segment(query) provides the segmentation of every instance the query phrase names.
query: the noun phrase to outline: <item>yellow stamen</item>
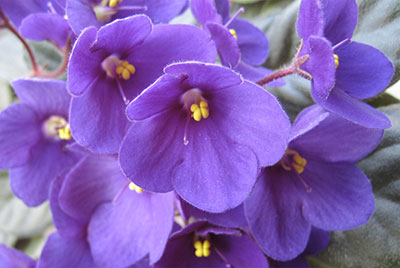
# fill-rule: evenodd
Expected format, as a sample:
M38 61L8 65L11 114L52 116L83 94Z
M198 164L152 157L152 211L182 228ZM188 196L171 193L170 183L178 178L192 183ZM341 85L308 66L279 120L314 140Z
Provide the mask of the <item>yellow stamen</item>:
M132 74L133 75L136 71L136 70L134 66L132 65L127 61L122 61L116 68L116 72L119 76L119 77L124 79L125 80L129 80Z
M192 113L192 118L196 121L200 121L201 119L205 119L209 117L209 112L208 103L205 101L200 101L200 103L199 104L195 103L191 105L190 109Z
M233 29L229 29L229 31L234 37L236 40L238 38L237 35L236 31Z
M72 137L70 128L70 124L67 123L64 127L58 129L58 134L61 140L70 140Z
M339 56L336 54L332 55L334 56L335 68L338 68L339 64Z
M211 244L208 240L206 240L203 242L202 242L198 240L194 244L195 252L195 256L200 257L206 257L210 256L211 252L210 250Z
M130 182L129 187L130 190L133 191L134 191L139 194L142 193L143 193L144 190L143 189L132 182Z
M115 8L113 7L115 7L123 1L121 0L109 0L109 7Z
M298 173L300 174L304 172L304 169L307 164L307 160L299 155L300 154L296 153L293 156L293 160L294 160L291 165L297 172Z

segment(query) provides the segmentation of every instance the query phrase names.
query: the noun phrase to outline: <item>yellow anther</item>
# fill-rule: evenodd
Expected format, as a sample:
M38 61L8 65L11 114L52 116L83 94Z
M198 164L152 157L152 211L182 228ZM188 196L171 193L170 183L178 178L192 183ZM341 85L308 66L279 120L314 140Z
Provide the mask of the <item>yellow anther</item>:
M134 192L141 194L139 193L143 193L144 190L143 189L132 182L129 183L129 189L132 191L136 191Z
M205 119L209 117L209 112L208 103L205 101L200 101L200 103L199 104L195 103L191 105L190 109L192 113L192 116L195 121L200 121L201 119Z
M229 29L229 31L233 36L236 40L237 38L237 34L235 30L233 29Z
M195 255L198 257L206 257L210 256L211 252L210 250L211 244L208 240L203 241L205 242L197 241L194 244L195 251Z
M334 56L335 68L338 68L339 64L339 56L336 54L332 55Z
M118 74L121 79L121 77L125 80L129 80L131 76L132 75L136 72L136 68L127 61L123 61L117 66L116 71L117 75Z
M64 127L58 129L58 135L61 140L70 140L72 137L70 127L71 126L67 123Z
M307 164L307 160L299 155L300 154L296 153L293 156L293 158L292 167L300 174L304 172L304 169Z
M123 1L121 0L110 0L109 3L109 7L115 8L113 7L115 7L120 3Z

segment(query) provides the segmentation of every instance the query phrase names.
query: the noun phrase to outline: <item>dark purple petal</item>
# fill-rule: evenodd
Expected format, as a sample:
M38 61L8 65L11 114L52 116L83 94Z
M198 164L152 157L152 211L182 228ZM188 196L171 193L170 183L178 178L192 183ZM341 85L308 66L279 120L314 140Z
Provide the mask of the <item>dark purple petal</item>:
M194 16L198 22L202 25L204 25L209 22L213 22L218 24L222 24L222 19L220 15L217 12L214 0L191 0L191 10Z
M70 26L68 23L68 21L61 16L57 14L51 13L39 13L37 14L33 14L24 19L21 24L20 31L21 35L26 38L36 41L40 41L44 40L53 41L60 47L64 47L67 41L71 34Z
M319 108L314 106L314 112L300 114L300 124L304 126L306 121L312 124L312 122L319 123L312 129L305 125L305 131L298 131L304 133L296 139L292 139L289 147L297 151L301 154L311 158L315 158L330 162L350 162L354 163L362 159L378 146L383 136L383 129L366 128L344 119L334 114L330 114L327 118L322 110L318 117L316 110ZM294 128L299 129L298 120L294 124ZM325 117L322 121L321 116Z
M13 248L9 248L1 244L0 245L0 267L9 268L33 268L36 266L36 262L28 256L21 252Z
M273 268L308 268L310 267L307 261L304 256L300 255L300 256L292 260L287 261L283 262L276 261L271 259L270 262L270 267Z
M228 0L214 0L217 11L222 17L223 23L225 23L229 20L230 12L230 1Z
M196 233L197 234L204 237L209 234L220 235L238 236L242 235L241 234L240 230L236 229L221 227L216 226L208 225L197 230Z
M72 167L79 159L80 155L76 153L67 151L64 147L66 145L62 142L56 142L42 139L32 150L32 157L30 162L23 166L11 169L9 173L10 175L10 183L14 194L24 201L28 206L35 206L40 204L48 198L50 186L53 180L65 169Z
M193 222L180 229L172 234L170 238L173 239L183 237L198 230L209 227L208 222L203 220L197 220Z
M49 237L44 247L41 255L39 259L37 264L37 268L52 268L56 267L61 268L94 268L99 267L94 264L90 251L89 246L86 240L78 239L69 239L61 237L58 233L52 233Z
M31 150L37 142L38 143L42 135L40 122L36 113L26 104L17 103L10 106L0 113L0 169L6 169L21 166L28 162L31 158Z
M374 210L374 199L370 182L364 173L357 167L353 164L341 163L328 163L320 161L308 159L307 165L301 176L307 183L312 188L312 192L303 194L305 200L303 209L303 215L312 225L325 230L345 230L357 227L367 222Z
M324 24L324 16L322 8L322 4L320 0L302 0L300 6L297 23L297 32L300 38L307 40L311 35L319 36L323 36Z
M339 88L335 87L331 92L327 100L322 99L315 94L313 90L311 91L313 99L320 105L325 109L340 116L357 124L370 128L389 128L391 125L390 121L385 115L374 108L363 102L350 96Z
M145 192L140 194L127 189L120 197L116 203L106 203L97 208L92 216L88 230L88 238L94 258L99 265L106 267L126 267L137 262L149 253L150 255L150 262L154 263L161 258L165 246L172 228L174 212L174 197L173 193L159 194L154 194Z
M302 214L303 203L301 197L307 191L293 172L288 172L278 167L266 168L259 178L251 194L245 202L245 212L253 235L258 244L268 256L277 260L286 261L294 258L304 251L310 234L311 226L305 219Z
M244 19L236 18L232 23L230 27L236 31L237 39L237 43L239 47L241 55L241 60L249 64L254 65L260 65L264 63L268 56L269 50L269 44L268 40L263 32L252 24Z
M304 252L305 255L314 255L319 253L327 247L329 243L330 239L330 233L327 231L322 230L315 227L314 226L311 230L310 237L307 246L306 250Z
M60 205L63 210L75 218L76 218L88 221L95 208L100 204L104 202L111 202L117 194L126 184L127 180L122 174L115 156L92 155L85 158L66 175L65 181L61 190L59 198Z
M327 39L313 36L308 39L310 52L306 53L311 56L303 66L302 66L304 70L310 73L312 77L312 86L313 94L317 95L321 98L324 99L328 98L330 92L334 86L335 82L335 60L333 55L333 51L331 45Z
M222 25L210 22L205 25L205 26L210 33L213 41L215 42L221 61L223 65L231 68L235 67L239 64L240 56L241 58L239 46L237 41L227 28Z
M324 36L334 44L337 44L345 39L353 37L352 36L357 23L358 12L358 8L355 0L338 0L334 1L328 0L319 0L322 2L324 17Z
M103 23L97 20L97 19L89 0L67 0L66 12L67 16L72 29L76 35L80 35L83 30L88 27L92 27L99 28Z
M355 42L350 42L352 43L342 46L334 52L339 56L339 65L336 72L336 86L342 89L352 97L362 99L369 98L374 96L386 88L391 80L394 72L394 68L392 63L388 59L382 52L368 45Z

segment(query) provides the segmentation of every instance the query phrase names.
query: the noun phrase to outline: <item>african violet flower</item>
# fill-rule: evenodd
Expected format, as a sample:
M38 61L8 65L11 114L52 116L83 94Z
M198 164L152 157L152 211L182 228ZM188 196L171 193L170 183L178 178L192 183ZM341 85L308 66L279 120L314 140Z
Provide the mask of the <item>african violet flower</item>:
M121 168L134 183L147 190L157 192L166 192L174 190L186 201L196 207L211 212L222 212L240 205L249 194L256 180L259 167L271 165L277 162L283 155L289 130L288 118L275 98L261 87L248 81L244 81L241 76L229 69L221 66L197 62L186 62L168 65L165 69L165 74L133 100L127 108L127 115L134 123L128 132L121 146L120 155Z
M59 208L77 221L82 222L87 225L87 237L94 260L101 267L126 267L139 261L149 253L150 263L156 262L162 255L170 233L172 229L174 212L174 193L159 194L147 192L130 182L121 172L116 156L102 156L90 155L85 158L68 173L58 196ZM68 224L69 219L56 220L56 225L60 232L79 236L79 228L73 227L77 224Z
M216 53L214 45L204 32L196 27L188 25L159 25L153 26L149 18L143 14L115 21L97 30L93 28L88 28L81 34L76 42L71 55L68 70L68 88L73 97L70 109L72 134L78 143L92 151L100 153L112 153L117 152L127 129L130 125L125 115L126 103L154 81L161 75L164 67L168 64L176 61L189 60L215 61Z
M167 23L182 12L187 3L187 0L176 0L172 1L168 0L67 0L67 14L69 22L74 32L79 35L83 29L91 26L99 28L103 25L116 19L124 18L132 15L143 14L149 16L154 23Z
M299 57L309 54L310 58L301 68L310 74L302 73L312 79L312 97L316 102L327 110L356 123L370 128L386 128L390 127L389 119L380 112L361 101L374 96L386 88L390 81L395 68L382 52L368 45L355 42L350 40L357 23L358 8L355 0L302 0L297 23L297 30L299 35L304 41Z
M33 268L36 266L36 262L31 258L23 253L13 248L9 248L1 244L0 245L0 267L9 268Z
M70 167L78 161L81 154L67 150L67 146L73 142L69 129L68 118L68 109L70 97L66 90L64 82L51 80L37 79L21 79L13 82L12 84L18 97L22 103L12 104L0 114L0 169L9 169L11 187L16 196L22 199L27 205L35 206L47 200L51 183L62 170Z
M368 179L355 163L364 157L378 145L383 135L384 130L365 128L327 112L318 106L312 106L300 113L292 128L286 155L275 166L264 168L251 194L245 202L245 211L253 236L265 253L272 258L283 261L289 260L300 254L305 248L312 226L325 230L345 230L356 227L367 222L374 209L374 201L371 185Z
M253 240L245 233L238 230L218 227L209 224L205 221L197 221L188 225L182 229L172 234L167 244L165 252L160 261L155 264L154 268L180 267L184 268L205 267L221 268L232 267L238 268L253 267L263 268L269 266L266 258Z

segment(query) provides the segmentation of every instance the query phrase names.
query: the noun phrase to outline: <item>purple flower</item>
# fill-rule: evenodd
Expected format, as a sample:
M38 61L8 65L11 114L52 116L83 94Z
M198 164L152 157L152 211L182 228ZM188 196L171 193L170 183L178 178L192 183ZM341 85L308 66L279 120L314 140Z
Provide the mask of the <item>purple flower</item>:
M302 74L312 78L312 97L316 102L327 110L358 124L373 128L386 128L390 127L389 119L377 110L361 101L374 96L386 88L389 83L394 72L394 67L382 52L368 45L350 41L357 22L358 7L355 0L342 0L338 1L324 0L303 0L301 4L297 24L297 30L300 38L304 40L304 44L299 56L310 55L308 61L303 65L303 69L310 74Z
M15 249L11 248L9 248L1 244L0 245L0 267L9 268L33 268L36 266L36 262L28 256L21 252Z
M245 211L253 236L265 253L272 258L283 261L289 260L297 256L305 249L312 226L325 230L345 230L356 227L367 222L374 209L374 201L371 185L368 179L355 163L364 157L378 145L383 135L383 130L365 128L327 112L318 106L312 106L300 113L292 128L288 146L286 153L279 163L272 167L268 167L261 173L252 193L245 202Z
M258 85L245 81L234 71L221 66L196 62L187 62L168 65L164 70L165 74L130 103L127 109L127 115L134 123L128 132L121 146L120 155L120 163L124 172L134 183L147 190L157 192L166 192L174 190L188 203L203 210L216 213L239 206L249 194L256 180L259 166L272 165L280 159L285 149L289 126L288 118L275 98Z
M67 13L69 22L74 32L78 35L86 28L91 26L94 27L99 28L103 25L116 19L124 18L132 15L143 14L149 16L154 23L167 23L180 13L187 4L187 0L176 0L172 1L168 0L67 0Z
M73 142L69 129L68 118L68 109L70 97L65 88L65 83L60 81L37 79L20 79L12 83L17 95L22 103L12 104L0 114L0 169L9 169L10 181L13 192L28 205L35 206L45 201L48 197L50 184L62 170L70 167L78 161L80 154L68 150L67 145Z
M215 61L216 53L214 45L204 32L196 27L187 25L157 25L153 27L149 18L143 14L115 21L97 30L93 28L88 28L81 34L76 42L71 55L68 70L68 88L73 97L70 109L72 134L78 143L92 151L99 153L114 153L118 151L123 137L130 125L125 114L126 103L132 99L161 75L164 67L168 64L176 61L189 60Z
M58 198L60 208L72 217L87 225L87 237L95 262L102 267L126 267L139 261L149 254L151 264L156 262L162 255L170 233L172 229L174 212L174 193L157 194L147 192L130 182L121 172L116 156L102 156L90 155L84 159L67 174ZM60 232L67 234L79 234L79 228L75 228L76 224L68 224L68 219L57 218L56 225Z
M257 267L259 268L268 267L268 263L266 258L253 240L246 234L238 230L218 227L209 224L205 221L197 221L172 234L169 240L164 254L160 261L155 264L155 268L179 267L183 268L206 267L220 268L233 267L237 268L252 267Z

